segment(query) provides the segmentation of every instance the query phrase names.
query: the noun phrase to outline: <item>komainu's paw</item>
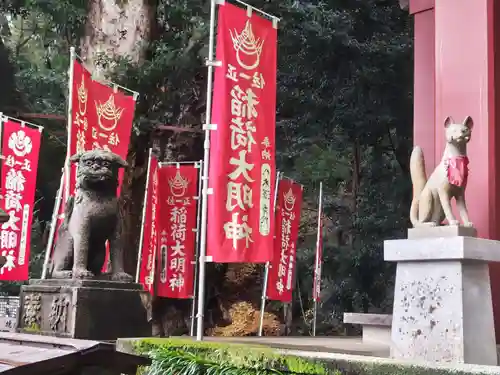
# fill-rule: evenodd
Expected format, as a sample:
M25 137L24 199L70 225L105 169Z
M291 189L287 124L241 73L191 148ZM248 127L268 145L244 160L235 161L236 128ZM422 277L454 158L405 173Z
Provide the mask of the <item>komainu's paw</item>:
M114 281L128 282L132 282L133 281L133 277L130 275L124 272L116 272L118 273L113 273L111 279Z
M459 225L459 221L457 220L450 220L448 224L450 226L457 226Z
M469 221L468 222L464 222L464 226L467 227L473 227L473 223Z
M86 269L74 269L73 272L73 278L76 279L90 279L94 278L94 274L90 271Z
M71 279L72 277L72 271L66 270L64 271L53 271L51 277L55 279Z

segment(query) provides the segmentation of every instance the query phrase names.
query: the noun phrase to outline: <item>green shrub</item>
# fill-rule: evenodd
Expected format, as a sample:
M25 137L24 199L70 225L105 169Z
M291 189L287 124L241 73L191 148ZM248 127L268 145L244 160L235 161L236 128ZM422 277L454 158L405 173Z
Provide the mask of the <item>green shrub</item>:
M190 339L145 339L134 343L134 349L139 354L147 354L154 361L145 373L151 375L196 375L200 374L215 375L257 375L280 374L340 375L337 370L328 370L321 364L314 361L287 355L281 355L274 350L265 346L236 344L232 343L197 342Z

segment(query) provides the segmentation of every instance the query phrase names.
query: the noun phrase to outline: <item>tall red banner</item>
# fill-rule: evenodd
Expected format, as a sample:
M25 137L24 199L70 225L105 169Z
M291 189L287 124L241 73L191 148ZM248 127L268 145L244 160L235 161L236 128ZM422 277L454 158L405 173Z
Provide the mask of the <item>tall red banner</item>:
M248 18L247 11L226 2L219 9L216 59L223 64L215 70L212 123L217 127L211 133L209 183L214 193L209 195L208 213L207 254L215 262L250 262L254 263L271 261L273 250L273 222L272 217L275 165L276 64L277 54L277 31L272 22L260 17L254 13Z
M148 183L146 187L147 191L145 197L144 205L146 205L145 215L143 222L143 233L140 256L139 281L144 287L148 291L152 294L154 293L155 263L156 254L158 243L158 227L159 201L159 165L157 157L152 155L149 161L148 172Z
M130 140L135 108L135 102L134 98L99 82L92 80L91 75L79 62L75 60L74 67L72 94L72 121L71 138L69 146L72 155L78 152L95 149L103 149L111 151L126 159ZM70 194L73 194L76 181L76 164L71 167L70 182Z
M0 271L0 280L17 281L28 280L29 276L30 242L37 174L39 152L41 141L41 129L34 129L12 121L5 121L3 125L2 152L3 160L1 174L2 207L10 216L9 220L1 225L0 240L0 254L6 257L7 261Z
M270 264L266 295L269 300L275 300L285 302L291 302L294 283L294 279L296 258L296 248L299 230L302 199L302 186L292 181L284 179L279 182L277 203L276 210L276 235L274 243L274 253L273 260Z
M156 295L163 297L185 299L192 297L194 284L197 214L198 179L199 169L194 165L169 165L160 168L159 173L160 188L159 192L160 208L159 222L160 244L157 258Z
M89 135L91 127L89 124L88 115L92 110L92 104L90 90L92 83L91 73L86 70L82 65L75 61L74 65L71 103L72 101L72 113L71 138L68 147L70 151L70 156L82 151L92 149L89 140ZM76 164L71 165L69 179L65 178L65 183L69 181L70 193L73 196L76 180Z
M135 107L135 98L91 79L92 75L78 61L74 61L73 66L72 93L71 101L72 103L70 139L68 145L71 155L80 152L95 149L104 149L114 152L126 160L129 146ZM74 195L77 164L71 164L69 179L65 176L63 192L64 198L59 210L58 228L63 221L62 214L65 208L67 186L69 181L69 195ZM124 170L120 170L120 183L118 191L120 191ZM106 265L110 253L107 248Z
M93 81L90 91L93 105L92 109L88 115L90 127L90 135L91 149L103 149L111 151L120 156L126 161L130 140L135 108L135 101L133 96L124 95L122 92L116 91L104 84ZM123 178L124 170L120 170L120 186Z
M319 228L320 232L319 237L319 241L317 244L315 264L313 283L313 293L312 293L314 301L318 302L320 301L321 287L321 273L322 269L323 247L323 221L320 217L320 224ZM321 215L321 212L318 213Z

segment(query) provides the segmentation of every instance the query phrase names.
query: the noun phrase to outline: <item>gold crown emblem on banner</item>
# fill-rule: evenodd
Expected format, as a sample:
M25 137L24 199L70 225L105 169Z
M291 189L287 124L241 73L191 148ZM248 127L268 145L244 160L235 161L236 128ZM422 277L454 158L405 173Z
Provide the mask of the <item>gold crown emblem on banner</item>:
M86 113L87 105L88 94L88 90L86 88L84 80L85 80L85 77L82 73L82 79L80 84L78 87L77 94L79 105L79 110L81 114Z
M177 170L177 172L174 178L169 179L169 183L171 190L172 195L175 197L179 197L184 196L184 195L189 183L188 179L182 177L179 170Z
M288 210L292 210L294 206L296 201L296 197L293 193L292 189L290 188L284 195L284 204L286 209Z
M115 129L124 109L116 106L114 100L114 96L115 95L111 94L108 100L104 103L99 102L95 102L99 125L102 129L109 132ZM103 120L105 121L103 125Z
M253 32L252 26L248 19L243 30L240 34L234 29L234 34L229 30L231 38L233 42L233 46L236 52L236 56L239 64L245 69L250 70L255 69L259 65L260 61L260 56L262 52L264 41L259 38L256 38ZM249 56L254 56L254 61L249 65L242 61L241 58L240 53Z

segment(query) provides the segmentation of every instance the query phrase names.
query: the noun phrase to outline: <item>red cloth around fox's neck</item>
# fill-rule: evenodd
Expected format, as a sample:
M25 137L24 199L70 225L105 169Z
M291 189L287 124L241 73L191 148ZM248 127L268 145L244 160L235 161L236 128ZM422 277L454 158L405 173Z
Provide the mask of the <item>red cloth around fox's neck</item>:
M458 156L451 157L445 160L445 166L447 173L447 177L450 184L460 187L464 187L467 185L468 173L468 168L469 160L467 156L462 155Z

